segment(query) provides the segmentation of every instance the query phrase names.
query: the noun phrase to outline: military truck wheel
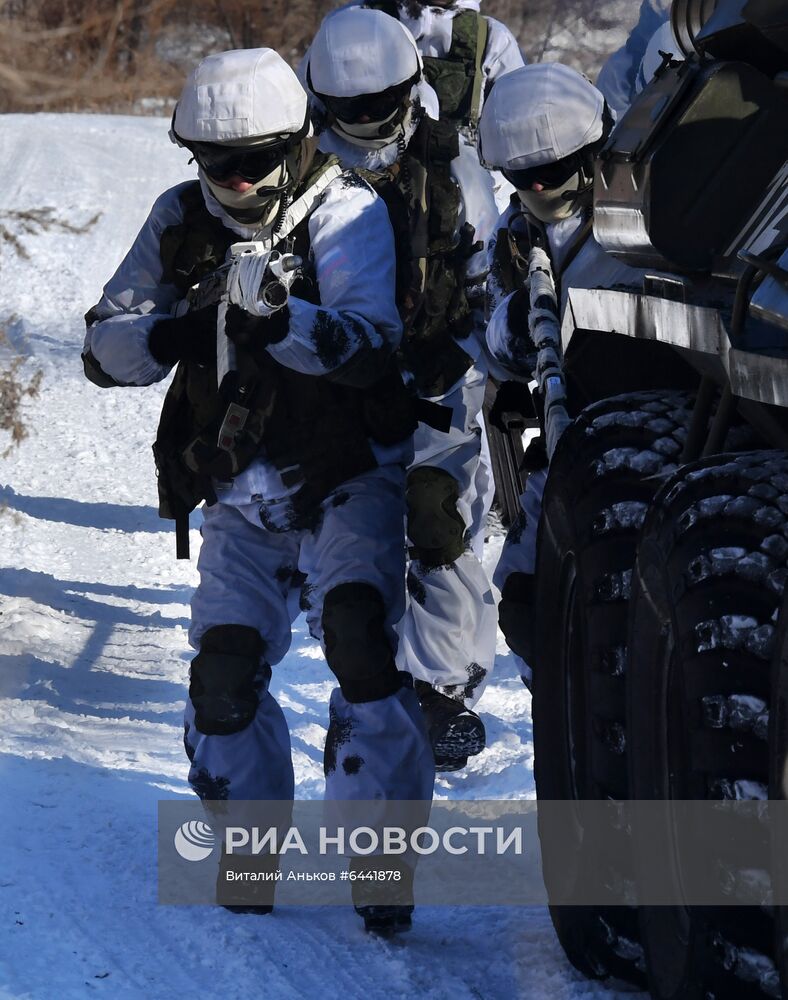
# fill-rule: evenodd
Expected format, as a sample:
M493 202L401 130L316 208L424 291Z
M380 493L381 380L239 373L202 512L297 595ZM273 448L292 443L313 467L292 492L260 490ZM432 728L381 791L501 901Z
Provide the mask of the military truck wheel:
M778 620L777 634L772 666L772 694L769 719L770 774L769 778L770 798L784 802L788 797L788 588L783 593ZM788 818L781 812L773 819L772 832L774 848L772 862L781 902L788 896L788 862L784 848L788 840ZM788 905L775 905L775 959L779 974L783 997L788 996Z
M788 572L788 458L783 452L751 452L718 456L683 468L659 491L643 528L634 575L629 638L628 713L630 788L633 799L764 799L768 797L770 676L778 607ZM754 906L738 907L641 906L640 930L652 996L658 1000L746 1000L781 995L773 948L774 926L767 892ZM635 856L636 883L643 888L658 871L660 887L680 902L683 877L678 847L687 830L678 831L669 810L664 811L664 830L649 830L649 856ZM741 868L724 854L709 856L709 876L731 887L744 877ZM742 819L734 819L730 844L741 843Z
M540 524L536 571L537 619L541 625L536 645L533 705L536 786L539 799L627 799L627 736L625 726L625 686L628 597L637 539L642 522L661 475L676 468L691 415L692 397L686 393L648 391L609 398L589 406L565 432L550 466ZM617 906L581 907L553 904L550 916L569 960L584 974L598 979L613 975L642 986L645 980L635 909ZM587 865L608 873L614 882L622 852L626 852L625 833L613 830L604 848L584 842L582 820L567 825L545 809L539 819L545 881L551 900L568 899Z

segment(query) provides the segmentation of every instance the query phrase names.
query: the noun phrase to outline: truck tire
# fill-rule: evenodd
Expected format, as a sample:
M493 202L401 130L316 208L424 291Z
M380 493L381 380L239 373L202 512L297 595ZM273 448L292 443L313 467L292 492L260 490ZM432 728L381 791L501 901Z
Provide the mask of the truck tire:
M769 719L769 749L770 757L769 778L770 798L783 802L788 798L788 588L783 593L778 620L777 634L772 667L772 692ZM781 811L772 827L772 833L774 845L772 864L781 899L785 899L788 894L788 861L785 855L785 846L788 841L788 821ZM788 997L788 905L775 905L775 962L778 969L783 997Z
M539 799L578 800L628 798L627 739L625 724L625 678L629 585L641 523L663 475L676 469L690 419L693 399L687 392L645 391L605 399L586 408L564 434L553 458L545 491L537 551L536 582L536 620L542 625L536 639L533 704L536 789ZM590 978L616 976L642 987L646 979L635 908L611 905L594 907L552 904L551 916L560 941L571 963ZM548 809L539 815L544 877L549 899L569 899L580 874L590 865L615 879L619 860L628 847L621 831L613 831L603 852L585 842L581 823L560 823Z
M630 785L633 799L767 799L769 792L769 716L777 614L788 571L788 459L784 452L761 451L717 456L685 467L662 487L648 515L638 549L633 588L629 641L632 664L628 679L628 714ZM774 921L766 894L758 906L736 907L641 906L638 914L651 994L657 1000L753 1000L781 996L774 946ZM662 887L681 900L681 870L675 845L679 836L666 809L663 832L651 830L651 855L636 857L636 884L642 885L658 871ZM728 881L741 871L721 856L709 858Z

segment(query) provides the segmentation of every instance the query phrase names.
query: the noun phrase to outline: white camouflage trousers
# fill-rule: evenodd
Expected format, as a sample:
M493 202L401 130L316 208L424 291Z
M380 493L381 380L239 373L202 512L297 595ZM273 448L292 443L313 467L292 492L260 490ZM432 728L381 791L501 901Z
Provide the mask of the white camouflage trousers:
M416 678L430 683L439 690L471 707L479 700L494 663L497 628L497 613L489 579L482 565L479 539L483 534L483 519L489 502L487 473L480 467L483 433L480 417L487 374L482 364L475 364L445 396L433 397L430 401L451 408L452 415L451 429L447 434L420 423L415 436L415 458L409 470L426 467L437 468L449 473L458 485L457 509L466 527L466 550L453 562L435 567L427 566L418 559L411 559L408 571L408 605L400 629L398 665Z
M291 643L291 625L299 610L291 592L297 572L306 576L302 601L311 634L323 644L321 617L325 594L341 583L368 583L381 594L386 612L385 627L394 649L397 642L395 626L404 609L403 473L401 467L384 466L345 483L322 502L320 523L311 531L271 532L260 525L256 503L243 508L218 503L204 510L203 541L198 564L200 583L193 596L190 644L197 650L204 632L217 625L236 624L257 629L264 642L263 660L256 682L259 703L253 721L241 731L225 735L205 735L196 728L194 706L189 698L185 712L185 746L191 762L189 781L201 798L272 800L293 798L294 780L289 733L284 713L269 689L272 668L283 659ZM325 754L327 799L431 799L434 776L433 757L416 695L411 686L404 686L394 694L372 702L350 703L337 687L331 695L329 736Z

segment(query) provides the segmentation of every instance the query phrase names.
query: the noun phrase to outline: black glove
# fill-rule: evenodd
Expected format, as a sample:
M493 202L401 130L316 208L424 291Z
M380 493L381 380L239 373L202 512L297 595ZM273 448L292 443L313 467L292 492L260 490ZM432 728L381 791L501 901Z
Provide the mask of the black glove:
M288 334L290 314L286 305L281 308L268 317L257 317L247 312L238 306L231 304L227 309L225 323L225 334L238 347L246 351L253 356L264 349L270 344L281 341Z
M149 351L158 363L164 365L172 365L181 360L206 365L216 361L217 318L218 302L200 309L189 312L180 317L160 320L154 324L149 334L148 343Z
M509 328L512 334L520 337L524 336L531 340L529 331L528 320L530 309L530 293L524 288L519 288L514 292L509 301L507 309L507 320Z

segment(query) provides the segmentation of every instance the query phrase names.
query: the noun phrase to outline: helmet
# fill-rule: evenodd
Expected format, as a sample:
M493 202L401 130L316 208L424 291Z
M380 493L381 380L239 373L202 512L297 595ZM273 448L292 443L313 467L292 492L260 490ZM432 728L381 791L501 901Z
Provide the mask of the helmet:
M325 18L311 46L306 73L307 85L328 111L331 126L350 142L374 148L386 146L404 133L412 108L412 91L422 77L422 61L413 37L404 25L394 18L378 10L350 6Z
M525 207L543 222L555 222L572 215L591 191L594 155L604 144L613 124L613 118L600 91L578 72L559 63L540 63L521 67L498 79L484 104L479 124L478 147L480 161L490 169L498 169L516 188Z
M186 82L175 109L170 134L173 141L191 150L207 186L228 214L237 221L247 225L270 223L278 215L281 204L286 203L300 176L306 149L303 142L311 133L307 95L292 70L274 50L262 48L223 52L206 57L192 72ZM243 191L235 189L226 182L233 177L240 177L252 186Z

